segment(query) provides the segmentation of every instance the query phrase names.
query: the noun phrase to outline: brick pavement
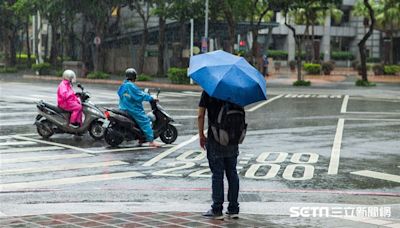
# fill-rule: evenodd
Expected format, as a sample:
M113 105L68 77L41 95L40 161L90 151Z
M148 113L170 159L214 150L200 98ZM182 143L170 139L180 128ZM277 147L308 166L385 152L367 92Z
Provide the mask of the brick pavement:
M0 223L1 227L30 227L74 228L87 227L105 228L112 227L170 227L228 227L232 228L237 227L268 227L275 226L265 220L265 216L241 215L239 219L232 219L226 218L223 220L214 220L205 218L200 215L200 213L184 212L143 212L127 213L117 212L115 213L92 213L70 214L58 214L36 215L16 217L6 217L0 218Z

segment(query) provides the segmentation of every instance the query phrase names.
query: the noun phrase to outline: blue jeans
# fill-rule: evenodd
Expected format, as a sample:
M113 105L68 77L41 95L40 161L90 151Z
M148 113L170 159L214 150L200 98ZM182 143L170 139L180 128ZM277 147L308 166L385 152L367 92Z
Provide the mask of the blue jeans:
M211 206L214 212L222 211L223 207L224 199L224 171L228 181L228 202L229 200L228 211L231 213L239 213L239 205L238 201L239 187L239 179L236 167L237 163L238 151L238 146L231 146L225 147L220 145L214 140L209 136L206 147L207 149L207 156L209 164L210 169L212 173L212 198L213 202L212 206Z

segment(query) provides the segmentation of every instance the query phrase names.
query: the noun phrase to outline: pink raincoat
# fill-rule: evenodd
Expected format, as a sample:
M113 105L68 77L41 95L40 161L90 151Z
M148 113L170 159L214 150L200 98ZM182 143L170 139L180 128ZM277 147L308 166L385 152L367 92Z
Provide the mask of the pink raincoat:
M80 125L81 127L82 123L82 106L80 101L78 97L76 96L71 84L69 80L63 80L59 85L57 91L57 97L58 107L67 111L68 111L72 112L70 118L70 123L76 123Z

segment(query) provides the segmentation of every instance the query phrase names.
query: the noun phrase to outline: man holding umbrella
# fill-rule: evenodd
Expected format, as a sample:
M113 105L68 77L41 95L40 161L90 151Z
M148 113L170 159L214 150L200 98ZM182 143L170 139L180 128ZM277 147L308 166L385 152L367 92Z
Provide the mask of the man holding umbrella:
M224 198L224 186L223 181L225 172L229 183L228 196L229 205L226 214L232 218L238 218L239 208L238 200L239 186L239 180L236 168L237 162L237 158L239 154L238 145L227 145L225 146L218 143L214 138L213 132L211 129L212 124L217 122L218 115L221 108L225 105L224 101L211 97L207 93L203 91L199 105L198 120L198 124L200 144L202 148L207 150L207 158L209 162L209 166L212 173L212 197L213 203L210 210L204 213L203 216L204 216L216 219L223 219L224 217L222 213ZM209 128L208 133L208 137L205 136L204 131L205 114L207 110L208 116L208 124Z
M212 174L212 197L213 203L210 210L204 213L203 216L218 219L224 219L222 212L224 199L223 180L225 171L228 181L228 199L229 203L226 214L231 218L238 218L239 208L238 198L239 186L239 180L236 168L238 153L239 155L238 145L243 141L247 126L245 119L244 106L261 100L266 100L266 83L264 77L242 57L238 57L223 51L216 51L194 56L190 59L189 76L204 89L199 103L198 122L200 145L202 148L207 150L207 156ZM205 136L204 131L205 115L207 111L208 121L208 137Z

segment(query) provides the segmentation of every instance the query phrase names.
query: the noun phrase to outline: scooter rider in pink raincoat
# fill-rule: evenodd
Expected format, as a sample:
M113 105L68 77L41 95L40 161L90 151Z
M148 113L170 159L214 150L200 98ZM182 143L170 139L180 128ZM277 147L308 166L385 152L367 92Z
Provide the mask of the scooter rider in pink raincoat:
M76 76L73 70L65 70L62 75L63 79L59 85L57 91L57 97L58 107L64 110L72 112L70 118L70 126L76 128L80 127L82 124L82 111L83 113L81 102L79 98L76 95L72 87L76 80Z

